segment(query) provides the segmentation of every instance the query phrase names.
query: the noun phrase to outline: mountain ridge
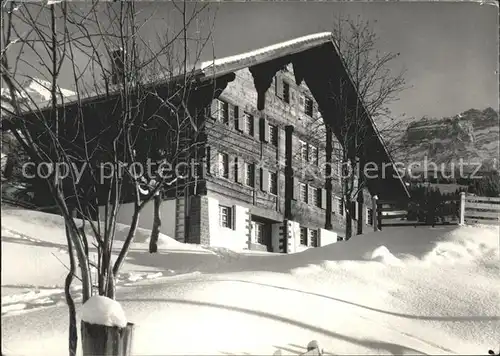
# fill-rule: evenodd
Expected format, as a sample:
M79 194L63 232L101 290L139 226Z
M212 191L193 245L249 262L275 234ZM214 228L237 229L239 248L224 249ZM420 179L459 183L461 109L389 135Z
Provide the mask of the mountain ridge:
M483 110L472 108L452 117L434 118L424 117L419 120L412 121L403 132L398 144L405 149L398 150L395 155L400 158L404 157L404 161L415 162L422 162L425 158L429 162L433 162L437 164L458 164L461 158L465 163L481 164L484 170L498 169L497 163L499 155L499 111L489 107Z

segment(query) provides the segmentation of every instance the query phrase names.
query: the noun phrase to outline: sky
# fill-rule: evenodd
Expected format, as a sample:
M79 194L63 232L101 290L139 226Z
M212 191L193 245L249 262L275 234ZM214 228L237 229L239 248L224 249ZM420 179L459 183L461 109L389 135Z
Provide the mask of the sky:
M214 33L216 55L221 56L228 55L299 36L322 31L330 31L334 17L338 15L358 16L373 23L374 30L380 38L379 50L401 54L391 69L397 72L403 67L407 69L406 80L410 88L400 94L400 100L392 106L393 112L418 117L426 115L433 117L450 116L474 107L480 109L490 106L498 108L498 100L498 13L496 7L474 3L398 3L394 2L336 3L312 2L246 3L222 3L218 10Z
M477 3L441 2L294 2L226 2L212 3L208 11L192 24L191 32L212 33L212 42L201 55L204 60L232 55L317 32L330 31L335 17L340 16L357 17L370 22L379 38L377 48L383 52L401 53L399 57L391 63L391 69L396 73L405 67L408 89L399 94L399 100L390 106L395 116L418 117L426 116L435 117L451 116L472 108L483 109L489 106L498 108L498 11L496 7ZM171 2L138 2L137 7L144 16L151 16L146 25L141 28L141 36L153 42L158 34L166 33L168 28L179 28L181 19ZM65 80L72 77L69 72L61 77L61 86L65 85ZM106 14L100 13L102 23L106 23ZM192 3L188 6L200 6Z

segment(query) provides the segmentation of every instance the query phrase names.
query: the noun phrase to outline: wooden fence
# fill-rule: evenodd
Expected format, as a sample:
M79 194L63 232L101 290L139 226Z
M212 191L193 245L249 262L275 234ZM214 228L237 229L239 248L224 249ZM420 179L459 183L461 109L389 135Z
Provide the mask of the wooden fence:
M430 206L419 206L416 204L407 204L399 202L387 201L377 201L376 206L376 212L377 229L381 230L383 226L389 227L402 226L410 226L425 225L430 226L455 224L459 224L459 215L458 210L460 201L456 199L440 199L432 209Z
M426 216L411 217L410 211L415 208L399 202L380 200L375 200L373 206L376 212L375 216L371 219L375 230L382 230L382 226L408 226L424 225L471 224L477 224L500 225L500 197L484 197L461 193L459 200L449 199L441 199L433 210L428 207L422 211L417 207L418 216L424 211Z
M500 225L500 197L485 197L470 195L463 193L462 192L460 202L460 224L477 224Z

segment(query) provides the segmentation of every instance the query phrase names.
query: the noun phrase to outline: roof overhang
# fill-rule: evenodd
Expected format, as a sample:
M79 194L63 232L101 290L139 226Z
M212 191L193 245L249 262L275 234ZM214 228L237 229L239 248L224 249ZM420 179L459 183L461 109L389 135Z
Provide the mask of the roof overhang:
M387 200L391 199L396 200L410 198L409 191L400 174L379 131L356 90L351 77L332 39L332 32L323 32L302 37L265 47L241 54L204 62L199 67L201 80L213 79L248 67L254 77L254 82L259 96L264 95L277 71L287 64L292 63L297 84L304 80L317 103L325 124L331 127L334 133L341 143L343 135L353 135L352 131L341 129L346 127L345 122L347 115L338 115L347 111L339 106L344 105L359 116L365 128L362 153L364 162L375 164L379 171L375 174L376 178L367 179L367 185L370 193L382 196ZM342 94L344 98L344 102L340 104L335 98ZM259 98L258 106L262 109L263 98Z

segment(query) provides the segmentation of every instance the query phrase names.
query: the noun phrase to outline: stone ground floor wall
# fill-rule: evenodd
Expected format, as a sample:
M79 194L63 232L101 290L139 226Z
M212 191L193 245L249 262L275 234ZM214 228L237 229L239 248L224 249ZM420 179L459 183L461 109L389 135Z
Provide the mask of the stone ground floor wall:
M338 241L338 236L336 232L331 231L323 229L319 229L319 246L322 247L330 244L335 243Z
M210 232L210 246L223 247L234 249L241 249L248 248L250 232L250 224L249 209L235 204L231 205L226 202L221 202L215 198L208 196L208 209ZM231 228L220 226L219 208L221 203L231 209Z
M300 242L300 229L304 227L318 231L318 246L323 246L337 242L339 236L343 236L345 229L345 222L337 222L334 231L329 231L317 226L303 225L296 221L274 221L258 210L259 215L252 214L251 207L234 204L234 200L218 195L191 196L187 201L187 207L173 199L162 201L161 214L162 223L160 231L164 234L183 242L201 244L207 246L222 247L239 250L244 249L270 251L280 253L286 252L293 253L302 251L313 246L303 246ZM264 245L258 243L255 233L252 229L252 219L267 222L271 236ZM139 221L139 228L151 229L153 221L153 201L146 205L141 213ZM119 209L117 222L125 224L130 224L133 212L133 204L125 204ZM222 227L220 223L219 209L221 205L231 208L231 227ZM177 221L186 217L185 236L176 236ZM367 224L367 211L369 207L365 206L363 218ZM365 225L363 232L373 231L370 225ZM353 220L353 235L356 235L356 221ZM104 214L104 207L99 208L101 219ZM343 217L338 215L332 220L342 220ZM184 212L177 212L180 206Z

